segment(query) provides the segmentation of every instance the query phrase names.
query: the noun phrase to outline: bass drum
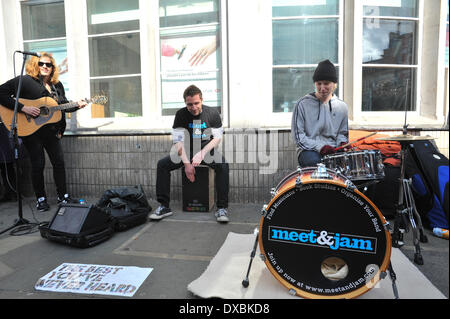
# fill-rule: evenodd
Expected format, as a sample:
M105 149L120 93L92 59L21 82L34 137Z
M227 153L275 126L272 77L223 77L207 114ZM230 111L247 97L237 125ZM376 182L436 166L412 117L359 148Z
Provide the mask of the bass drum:
M370 200L355 188L346 177L324 167L306 169L291 173L272 191L274 196L266 208L259 227L259 246L266 265L273 276L293 294L306 298L355 298L367 292L380 280L380 275L385 272L390 263L391 249L391 237L386 227L386 219Z

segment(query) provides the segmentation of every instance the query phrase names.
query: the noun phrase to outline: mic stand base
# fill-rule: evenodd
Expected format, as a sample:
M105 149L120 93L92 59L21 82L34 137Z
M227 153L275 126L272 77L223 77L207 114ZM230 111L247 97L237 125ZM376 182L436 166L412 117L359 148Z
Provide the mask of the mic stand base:
M23 218L18 218L20 219L16 219L14 224L8 228L0 232L0 235L9 231L19 226L26 225L30 224L31 223L27 220Z

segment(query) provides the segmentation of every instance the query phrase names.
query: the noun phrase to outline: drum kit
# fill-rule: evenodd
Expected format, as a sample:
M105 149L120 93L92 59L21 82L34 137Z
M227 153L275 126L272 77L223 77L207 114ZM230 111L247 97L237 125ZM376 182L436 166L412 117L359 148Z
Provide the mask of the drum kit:
M391 227L381 212L360 189L371 183L376 183L384 179L384 166L380 151L352 151L325 156L316 167L299 168L285 177L281 181L271 192L272 197L268 205L264 205L259 225L255 232L255 240L246 277L241 283L246 289L249 285L249 275L258 244L260 248L260 256L270 272L291 294L306 298L355 298L367 292L389 273L391 279L394 298L399 299L396 281L396 276L391 263L391 247L399 247L401 236L401 229L409 222L413 228L414 242L416 249L415 262L423 263L418 242L417 228L414 216L417 220L422 231L422 225L413 200L410 185L411 181L406 181L404 162L408 142L421 139L433 139L430 137L403 135L386 138L380 140L400 142L402 158L398 208L394 230L391 238Z

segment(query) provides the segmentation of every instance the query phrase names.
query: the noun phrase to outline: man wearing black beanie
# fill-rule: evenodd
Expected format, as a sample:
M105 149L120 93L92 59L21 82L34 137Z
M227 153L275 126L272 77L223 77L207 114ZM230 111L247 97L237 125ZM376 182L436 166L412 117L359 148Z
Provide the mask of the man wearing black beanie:
M329 81L335 83L337 83L337 75L335 67L329 60L326 60L319 63L315 71L313 76L313 80L314 82L323 81Z
M297 147L298 162L300 167L311 167L320 162L323 156L335 153L337 147L341 146L348 143L348 107L346 103L335 95L334 92L337 86L337 74L335 66L329 60L325 60L319 63L313 75L313 81L316 87L316 91L305 96L298 101L293 111L292 124L292 135Z

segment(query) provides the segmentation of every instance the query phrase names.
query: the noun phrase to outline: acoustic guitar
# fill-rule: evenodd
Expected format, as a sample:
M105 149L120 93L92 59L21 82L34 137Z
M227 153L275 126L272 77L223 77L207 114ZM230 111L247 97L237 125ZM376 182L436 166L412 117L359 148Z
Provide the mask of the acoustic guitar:
M43 97L33 100L20 98L19 102L26 106L36 107L40 109L40 113L38 116L34 117L22 112L18 112L16 116L16 123L18 135L20 137L31 135L43 126L51 123L55 123L61 120L62 116L62 111L79 106L77 101L59 105L52 97ZM0 104L0 115L1 119L9 131L11 130L11 125L13 117L14 111ZM89 99L85 99L86 103L102 104L106 104L107 100L107 96L100 95Z

